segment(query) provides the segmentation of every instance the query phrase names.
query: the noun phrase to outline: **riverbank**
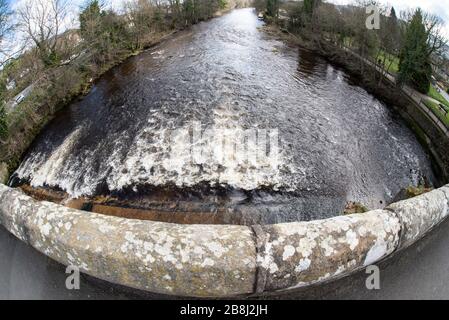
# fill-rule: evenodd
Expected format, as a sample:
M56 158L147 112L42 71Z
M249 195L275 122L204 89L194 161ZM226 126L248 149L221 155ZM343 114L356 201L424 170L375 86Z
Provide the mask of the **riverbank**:
M0 163L3 169L0 178L0 182L6 183L9 176L18 166L23 155L32 143L35 138L60 110L69 105L74 101L78 99L82 99L91 89L97 80L105 74L131 57L135 56L152 47L157 45L179 31L180 30L173 30L168 32L161 34L151 43L140 50L124 54L93 72L73 72L72 65L59 67L54 70L48 70L45 79L52 78L50 81L57 81L62 83L66 80L66 75L70 74L72 78L66 88L66 92L58 92L56 95L42 94L42 87L34 91L30 98L17 107L9 113L7 119L9 126L9 133L7 138L0 143ZM43 104L36 104L36 101L43 100Z
M127 60L144 52L168 40L179 32L191 27L190 25L186 28L169 29L154 34L150 41L137 50L130 51L125 49L112 60L103 65L94 65L86 66L76 59L68 64L59 66L46 70L44 75L33 85L33 91L26 99L7 114L8 136L4 140L0 140L0 183L7 183L10 175L19 165L23 155L46 125L52 121L58 112L75 101L81 99L87 95L95 84L102 76ZM228 13L237 7L244 5L244 2L237 2L231 1L225 9L217 11L210 19L216 18ZM79 54L79 59L85 59L88 54Z
M213 220L224 224L235 221L240 224L240 210L247 212L247 204L254 213L243 215L251 218L251 223L267 224L277 222L317 220L341 214L350 203L359 203L370 209L379 209L390 203L403 188L421 185L424 180L434 185L434 177L428 157L410 130L377 99L354 84L359 80L308 51L287 46L276 38L266 36L260 29L263 24L250 8L196 26L153 49L129 60L103 77L87 97L62 110L35 141L10 182L13 187L27 184L67 192L66 198L88 197L86 207L104 210L106 205L147 211L128 213L132 216L159 216L158 211L173 212L217 213ZM161 129L185 126L185 118L216 126L228 125L250 129L256 126L278 129L286 147L275 176L271 174L273 166L248 169L246 163L236 168L217 169L214 158L200 167L186 159L179 159L180 167L166 169L171 145L159 138ZM148 195L154 195L154 186L164 188L165 202L159 205L161 199L148 199ZM289 192L282 188L269 193L263 192L278 181L292 187ZM94 197L110 195L118 197L106 203ZM251 192L246 192L240 181L252 182ZM187 205L171 206L185 200ZM205 188L195 188L205 180ZM165 191L166 185L179 187ZM238 220L226 219L232 213ZM217 189L217 185L230 188ZM178 218L169 214L168 219ZM224 219L217 219L223 213Z
M320 58L316 59L304 51L298 60L298 50L288 48L278 41L265 38L256 28L261 23L247 10L198 27L197 33L166 45L164 52L133 59L115 71L116 81L106 76L85 102L66 109L68 118L61 117L46 129L30 154L44 157L43 161L31 161L24 176L43 177L35 185L50 185L74 187L106 187L101 178L108 176L112 191L118 189L116 181L155 177L154 162L167 159L143 157L159 150L152 144L145 144L160 125L164 130L182 115L201 114L195 120L241 125L245 118L250 125L262 124L264 120L279 127L297 155L306 157L300 161L291 156L294 168L314 170L310 173L289 171L279 180L306 184L300 192L309 186L318 188L314 193L325 198L306 198L307 207L288 202L292 214L307 213L310 221L299 219L292 223L276 223L239 226L186 225L127 219L71 209L48 202L35 201L18 190L0 185L0 220L3 226L17 237L62 264L80 266L80 271L110 282L147 291L178 296L213 297L248 296L321 284L372 265L419 240L448 215L448 187L432 191L418 197L367 213L325 218L331 216L351 191L367 189L369 196L379 204L374 192L391 184L391 190L414 181L409 173L418 167L429 173L428 158L410 131L394 118L385 105L361 88L347 74ZM195 172L182 172L174 177L196 178ZM240 194L233 194L233 203L247 202ZM330 191L339 203L326 203ZM216 61L226 61L237 64L219 65ZM215 94L208 98L203 89ZM265 206L254 207L262 213ZM160 71L157 77L151 66ZM354 173L362 174L351 179ZM273 200L265 195L262 199ZM113 101L102 104L98 101Z

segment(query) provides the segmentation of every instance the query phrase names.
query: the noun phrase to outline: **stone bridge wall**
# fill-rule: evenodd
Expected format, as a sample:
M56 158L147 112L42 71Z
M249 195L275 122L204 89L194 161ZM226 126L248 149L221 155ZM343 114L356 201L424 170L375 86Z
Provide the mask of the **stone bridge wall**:
M53 203L36 201L20 191L0 184L0 223L13 234L39 251L62 264L78 266L82 272L110 282L138 289L164 294L194 297L228 297L286 290L323 282L344 276L377 262L417 241L438 224L449 214L449 185L412 199L396 203L384 209L361 214L335 217L327 220L259 226L182 225L148 221L132 220L70 209Z

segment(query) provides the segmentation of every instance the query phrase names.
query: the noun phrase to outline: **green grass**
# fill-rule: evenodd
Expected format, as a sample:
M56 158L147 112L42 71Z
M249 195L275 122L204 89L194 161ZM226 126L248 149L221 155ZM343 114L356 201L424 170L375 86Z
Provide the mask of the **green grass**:
M352 37L347 36L343 38L343 45L346 47L350 48L352 43L353 43L353 41Z
M383 51L382 50L378 57L382 62L385 60L384 64L385 68L389 68L389 70L387 70L391 73L398 73L399 71L399 58L395 56L388 54L387 54Z
M443 104L443 105L447 107L448 111L449 109L449 103L437 90L433 85L431 85L429 90L428 95L429 96L434 99L438 101Z
M438 105L432 101L424 99L423 101L426 106L430 108L435 115L449 128L449 115L445 114L443 114Z

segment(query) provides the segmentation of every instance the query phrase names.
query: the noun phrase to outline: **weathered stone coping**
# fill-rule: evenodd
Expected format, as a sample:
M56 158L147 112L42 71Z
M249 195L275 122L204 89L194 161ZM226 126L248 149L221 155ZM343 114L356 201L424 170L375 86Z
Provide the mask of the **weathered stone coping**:
M84 273L110 282L156 293L196 297L226 297L292 289L326 281L349 274L368 265L373 264L418 240L439 223L449 214L449 185L415 198L394 204L383 210L317 221L261 226L182 225L148 221L132 220L79 211L47 202L38 202L19 191L0 184L0 223L17 237L51 258L65 265L77 265Z

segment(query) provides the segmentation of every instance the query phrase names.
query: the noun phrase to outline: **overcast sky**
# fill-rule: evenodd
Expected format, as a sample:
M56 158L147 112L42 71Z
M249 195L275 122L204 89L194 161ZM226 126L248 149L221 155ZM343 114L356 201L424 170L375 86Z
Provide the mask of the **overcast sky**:
M377 0L382 4L390 7L393 6L398 14L401 11L406 10L412 8L417 8L419 7L425 11L432 13L439 16L445 23L444 31L447 38L449 39L449 0ZM354 0L326 0L326 2L330 2L338 4L347 4L354 3Z
M443 20L447 23L445 27L446 34L449 38L449 0L378 0L383 4L390 6L394 6L397 12L410 8L420 7L426 11L439 15ZM121 8L123 4L126 0L104 0L104 2L113 7L117 9ZM87 0L71 0L71 5L74 12L78 10ZM354 3L354 0L324 0L327 2L331 2L339 4L347 4ZM13 8L20 6L21 3L28 1L34 1L32 0L9 0Z
M420 7L424 10L437 15L441 17L445 23L444 30L445 37L449 39L449 0L377 0L387 6L394 6L398 13L403 10ZM75 26L78 19L79 8L86 3L86 0L70 0L71 15L67 19L66 24L65 22L66 27L71 27ZM121 9L127 0L103 0L107 5L117 10ZM35 0L9 0L12 8L16 9L26 2ZM326 2L330 2L338 4L350 4L356 2L353 0L325 0ZM13 41L17 46L17 40Z

